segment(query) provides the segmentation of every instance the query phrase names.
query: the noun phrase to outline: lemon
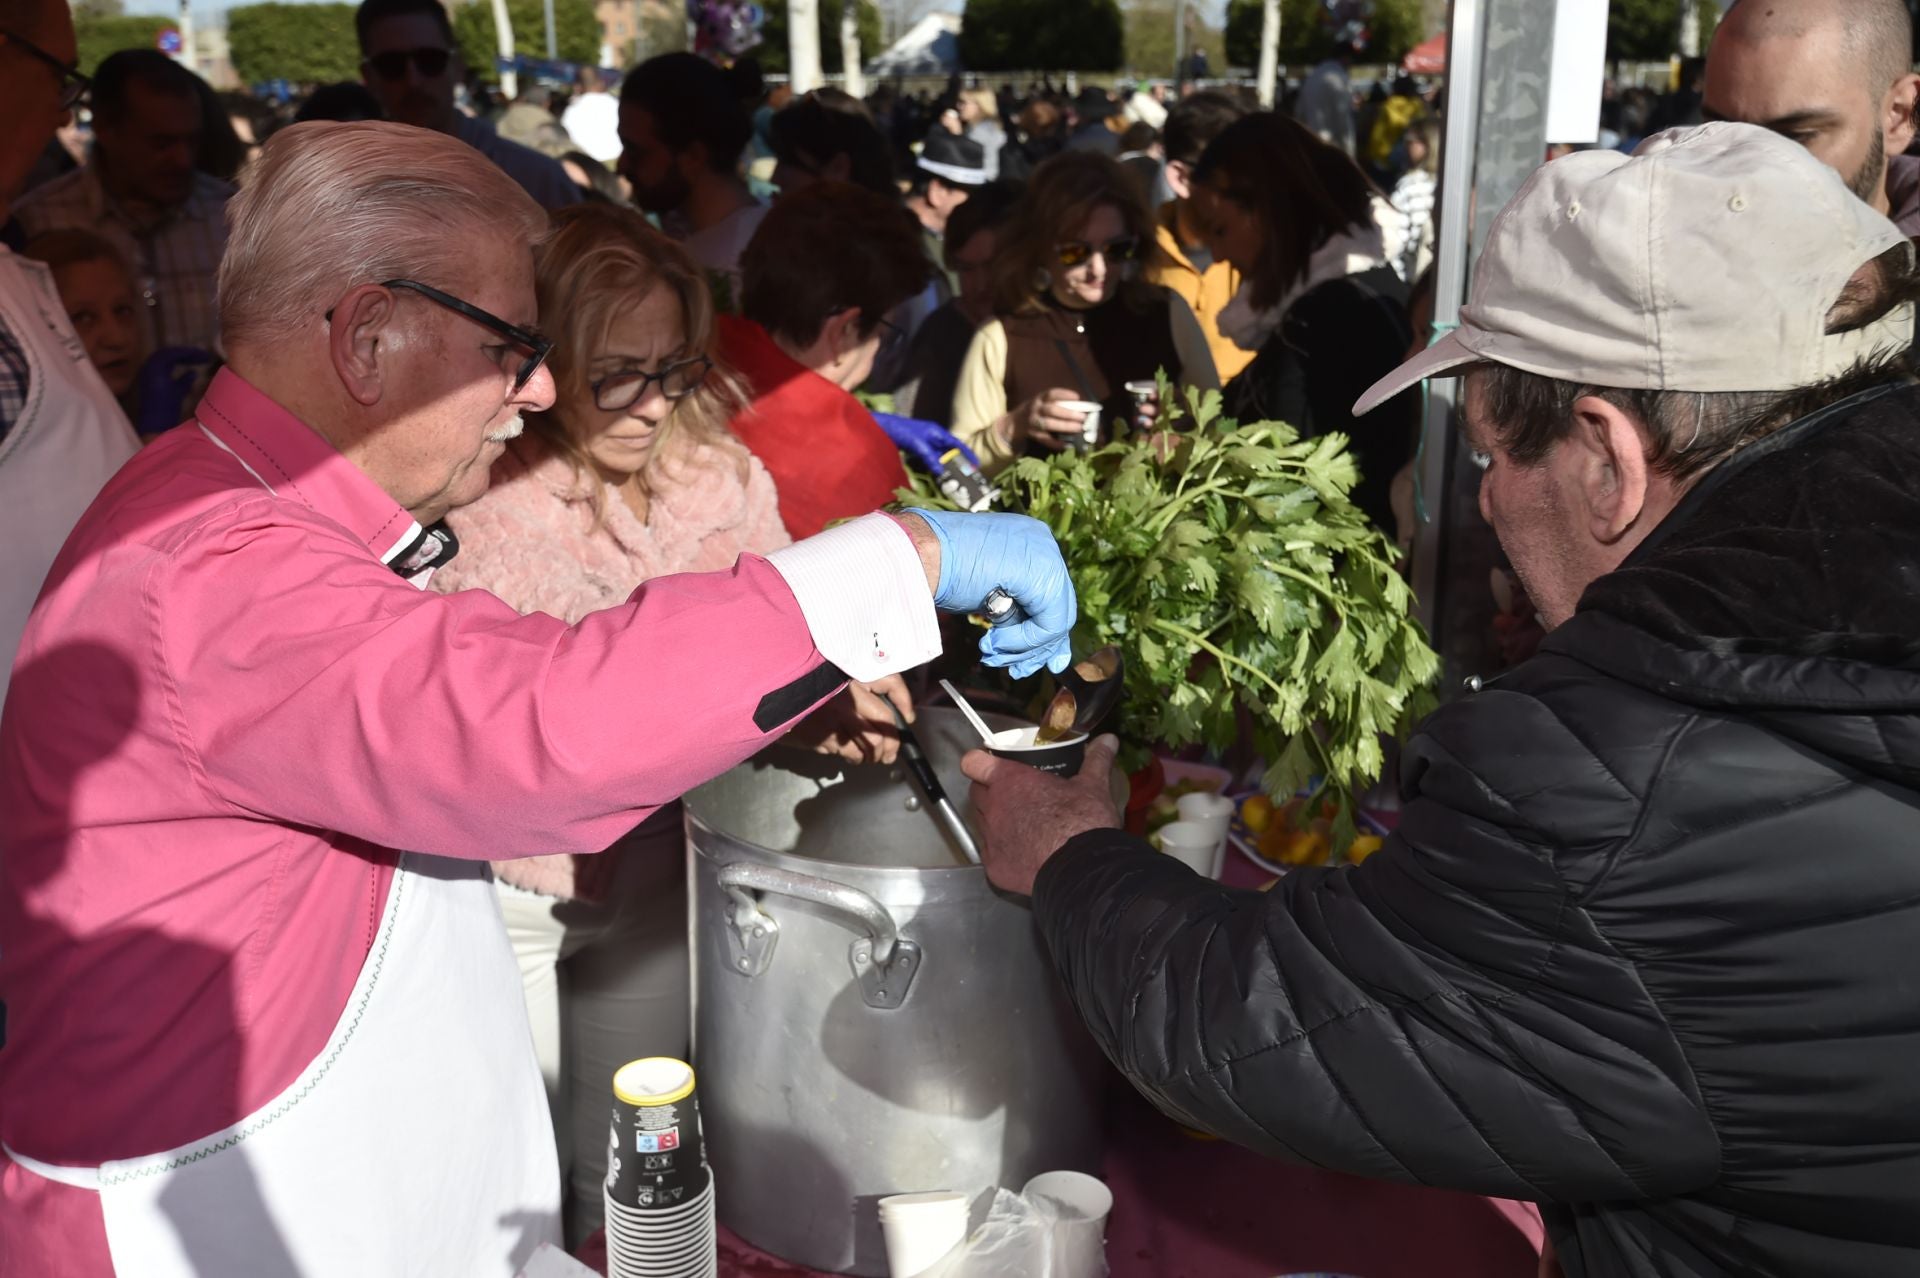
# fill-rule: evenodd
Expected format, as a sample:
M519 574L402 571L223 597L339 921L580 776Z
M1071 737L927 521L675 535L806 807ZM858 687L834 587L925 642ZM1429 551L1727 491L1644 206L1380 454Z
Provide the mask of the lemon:
M1346 860L1351 864L1357 865L1362 863L1382 846L1383 840L1379 835L1363 834L1356 837L1348 849L1346 855Z
M1249 831L1256 836L1264 832L1271 822L1274 812L1273 804L1265 794L1254 794L1243 802L1240 809L1240 818Z

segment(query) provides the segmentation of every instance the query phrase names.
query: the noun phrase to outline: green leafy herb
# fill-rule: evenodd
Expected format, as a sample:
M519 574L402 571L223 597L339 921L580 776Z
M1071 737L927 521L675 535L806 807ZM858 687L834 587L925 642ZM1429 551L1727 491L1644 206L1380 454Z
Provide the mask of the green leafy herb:
M1399 552L1348 498L1358 474L1343 434L1303 439L1289 425L1267 422L1241 425L1222 417L1220 393L1188 390L1184 410L1163 374L1160 380L1163 419L1157 435L1125 437L1091 452L1015 461L999 478L1005 505L1046 522L1060 544L1079 594L1076 652L1116 643L1125 653L1127 693L1118 728L1139 762L1147 745L1230 747L1239 736L1243 714L1269 766L1262 785L1279 802L1313 780L1338 803L1334 847L1342 852L1353 836L1353 796L1381 775L1383 734L1402 731L1433 703L1428 689L1440 666L1410 610L1411 592L1396 567ZM916 474L902 501L951 509L927 476Z

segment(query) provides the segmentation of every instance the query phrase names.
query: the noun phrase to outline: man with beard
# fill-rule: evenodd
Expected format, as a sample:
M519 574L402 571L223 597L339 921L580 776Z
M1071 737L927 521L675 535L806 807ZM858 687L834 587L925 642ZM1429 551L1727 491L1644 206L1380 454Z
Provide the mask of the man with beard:
M1704 117L1761 125L1797 142L1838 172L1857 196L1888 216L1909 238L1920 236L1920 158L1903 155L1915 136L1915 100L1920 97L1920 77L1911 73L1912 18L1903 0L1801 0L1785 3L1744 1L1733 6L1715 33L1707 60Z
M387 119L457 137L487 157L549 211L580 201L580 192L557 161L499 135L491 124L459 112L454 106L454 90L466 71L446 12L438 0L364 0L355 16L363 82L379 103Z
M691 53L669 53L645 61L627 75L621 91L619 130L623 149L618 170L630 182L636 204L659 217L663 231L682 242L692 257L712 276L724 277L725 295L716 282L716 299L723 311L737 310L741 256L767 211L749 192L739 170L740 157L752 135L752 123L727 72Z

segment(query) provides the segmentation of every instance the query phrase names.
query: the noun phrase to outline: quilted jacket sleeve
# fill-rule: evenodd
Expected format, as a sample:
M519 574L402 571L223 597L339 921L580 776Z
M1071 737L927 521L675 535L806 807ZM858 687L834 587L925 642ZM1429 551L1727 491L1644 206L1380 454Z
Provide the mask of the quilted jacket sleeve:
M1490 692L1438 715L1406 751L1408 801L1398 833L1360 867L1296 870L1267 893L1221 888L1118 830L1081 834L1046 865L1036 886L1035 911L1071 997L1105 1052L1147 1097L1176 1117L1263 1152L1353 1173L1539 1201L1666 1197L1702 1187L1717 1175L1720 1147L1679 1045L1627 959L1606 941L1588 911L1613 849L1630 835L1640 805L1633 792L1635 771L1657 772L1658 733L1634 745L1635 758L1603 764L1539 698Z

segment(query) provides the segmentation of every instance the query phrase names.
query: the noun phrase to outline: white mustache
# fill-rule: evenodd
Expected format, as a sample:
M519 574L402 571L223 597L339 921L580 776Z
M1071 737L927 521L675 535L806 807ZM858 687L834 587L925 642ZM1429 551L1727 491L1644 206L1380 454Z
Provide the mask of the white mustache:
M522 433L524 426L523 416L516 415L498 429L486 437L488 442L497 443L504 443L515 439Z

